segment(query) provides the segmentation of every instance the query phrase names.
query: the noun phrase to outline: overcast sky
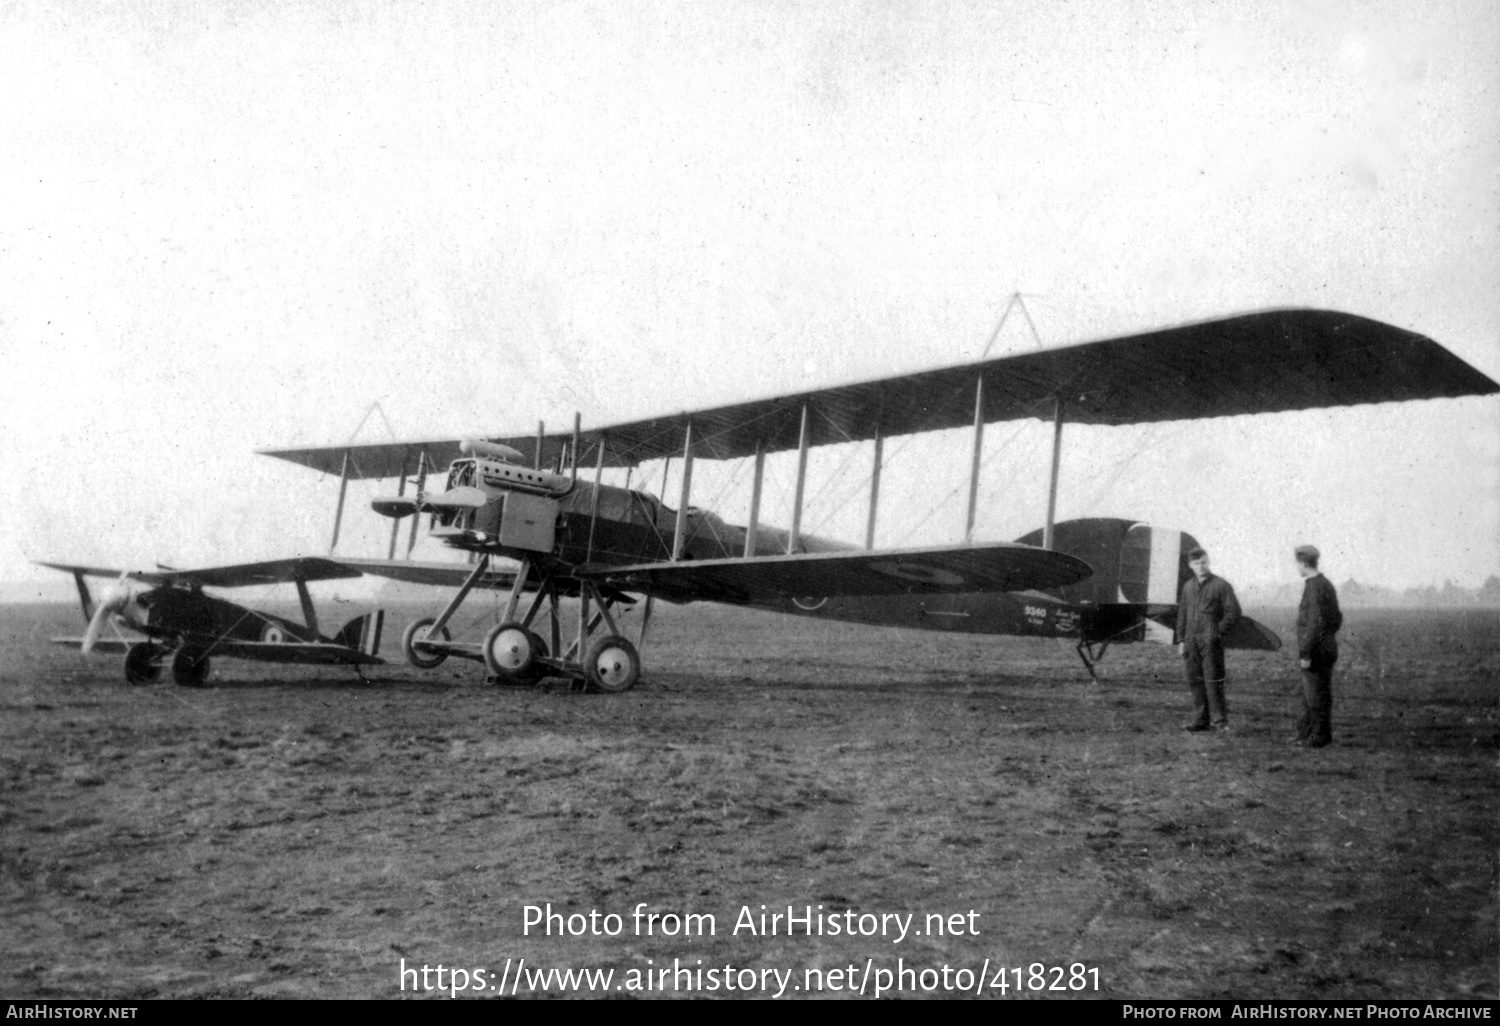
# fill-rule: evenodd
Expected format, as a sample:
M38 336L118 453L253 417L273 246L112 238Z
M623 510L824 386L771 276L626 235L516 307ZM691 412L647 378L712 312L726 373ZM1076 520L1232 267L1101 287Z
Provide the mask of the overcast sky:
M1047 347L1273 306L1341 309L1421 332L1500 380L1500 15L1492 3L699 3L693 4L193 3L9 3L0 8L0 352L0 474L13 492L0 580L46 580L28 558L190 566L326 551L338 482L252 454L256 447L345 442L376 401L360 440L522 432L633 418L978 359L1018 291ZM1127 428L1069 428L1059 516L1120 515L1193 532L1233 582L1292 580L1291 546L1318 543L1330 575L1402 587L1451 580L1471 588L1500 569L1500 397ZM963 432L889 443L881 544L956 541L962 534L970 442ZM977 536L1011 539L1043 521L1048 427L991 428ZM868 450L817 452L806 527L860 540ZM698 501L742 522L747 469L698 465ZM386 528L357 486L340 552L384 556ZM791 463L773 465L764 521L786 523ZM1026 319L1013 312L991 353L1035 347Z

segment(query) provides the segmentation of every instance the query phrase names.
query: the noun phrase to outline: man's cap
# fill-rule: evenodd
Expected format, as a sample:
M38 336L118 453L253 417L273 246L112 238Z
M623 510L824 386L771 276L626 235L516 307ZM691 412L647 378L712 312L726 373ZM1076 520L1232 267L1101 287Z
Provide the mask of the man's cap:
M1207 556L1207 552L1200 547L1195 547L1188 552L1188 560L1197 560Z
M1295 548L1294 553L1297 559L1305 563L1310 566L1316 566L1320 557L1320 553L1318 549L1311 545L1300 545Z

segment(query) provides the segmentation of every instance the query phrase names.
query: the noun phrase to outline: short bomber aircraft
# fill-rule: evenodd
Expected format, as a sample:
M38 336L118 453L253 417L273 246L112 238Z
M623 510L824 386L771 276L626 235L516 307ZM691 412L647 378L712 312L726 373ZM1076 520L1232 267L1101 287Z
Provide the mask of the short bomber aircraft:
M376 512L395 518L428 514L431 536L473 555L473 568L343 560L347 565L398 579L461 585L441 613L412 623L402 640L407 659L419 667L435 667L450 655L484 660L493 681L523 682L558 674L605 691L625 691L636 682L653 599L720 602L838 620L984 634L1015 634L1072 639L1090 672L1108 644L1169 639L1192 536L1120 518L1055 521L1058 474L1064 424L1121 425L1494 393L1497 384L1425 336L1365 318L1332 311L1282 308L1088 343L591 429L526 435L268 450L262 453L341 476L335 542L349 479L400 479L397 495L373 501ZM895 435L973 426L967 525L972 537L985 425L1028 418L1050 420L1054 428L1046 525L1018 541L874 551L884 441ZM867 441L873 447L866 535L863 548L804 535L801 522L809 447ZM694 459L754 459L754 476L747 525L737 526L690 504ZM500 621L479 644L451 639L448 622L497 556L519 561ZM759 521L765 455L794 449L799 455L790 528L770 528ZM675 510L650 493L602 484L602 470L681 457L681 500ZM1230 645L1275 649L1281 641L1262 626L1246 621ZM645 598L637 642L622 634L616 615L636 594ZM564 648L559 598L580 598L576 627ZM424 492L427 472L447 464L444 488ZM417 462L416 494L405 495L412 458ZM544 605L550 615L547 639L535 631ZM591 462L594 481L579 478Z
M59 563L39 564L73 574L87 626L83 637L53 638L54 643L80 648L86 654L95 651L124 653L124 678L130 684L153 684L168 663L178 685L201 687L209 676L210 658L219 656L266 662L364 666L384 663L378 656L384 613L379 610L352 619L332 638L321 635L307 582L360 577L360 571L323 558L297 558L195 570L121 571ZM204 586L224 588L289 582L296 586L305 621L301 623L249 608L203 593ZM94 601L85 579L88 575L116 580L99 602ZM117 623L145 636L145 640L101 637L105 627Z

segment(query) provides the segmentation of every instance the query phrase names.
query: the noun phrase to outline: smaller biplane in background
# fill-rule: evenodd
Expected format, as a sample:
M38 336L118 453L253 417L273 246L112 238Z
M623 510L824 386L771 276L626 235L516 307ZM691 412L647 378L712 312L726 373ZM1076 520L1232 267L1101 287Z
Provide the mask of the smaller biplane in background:
M274 663L365 666L384 663L378 655L385 612L378 610L353 618L331 637L322 635L307 583L360 577L360 570L321 558L295 558L230 566L189 570L125 571L47 562L39 564L73 574L87 626L82 637L52 638L53 643L79 648L86 654L96 651L124 654L124 678L131 684L153 683L168 664L177 684L199 687L207 680L212 656ZM206 594L204 587L226 588L294 583L305 620L301 623ZM114 583L96 604L84 579L89 576L113 579ZM120 625L145 638L129 639L119 632ZM115 637L102 637L106 627L115 627Z

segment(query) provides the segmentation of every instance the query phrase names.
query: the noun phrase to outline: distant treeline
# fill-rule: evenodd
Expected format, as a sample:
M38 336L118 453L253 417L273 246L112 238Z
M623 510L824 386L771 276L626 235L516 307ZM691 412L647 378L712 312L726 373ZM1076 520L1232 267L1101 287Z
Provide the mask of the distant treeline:
M1362 584L1352 578L1336 585L1341 605L1346 607L1413 608L1500 607L1500 576L1492 575L1477 589L1459 587L1449 580L1440 587L1430 585L1399 590L1376 585ZM1241 590L1240 598L1243 605L1266 607L1296 607L1300 601L1304 585L1300 582L1275 585L1251 585Z

